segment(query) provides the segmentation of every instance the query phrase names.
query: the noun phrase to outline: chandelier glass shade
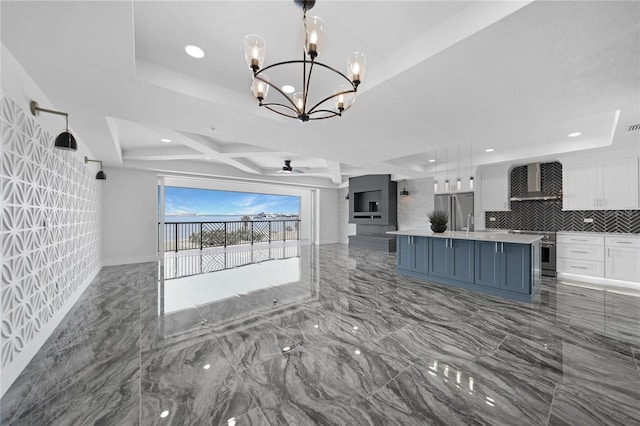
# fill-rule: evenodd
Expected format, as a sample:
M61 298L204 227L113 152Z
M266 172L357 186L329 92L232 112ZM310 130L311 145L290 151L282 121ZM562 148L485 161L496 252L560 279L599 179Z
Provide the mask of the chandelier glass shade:
M266 44L264 39L256 34L245 35L245 59L253 75L251 87L252 94L258 101L260 106L278 114L304 122L341 116L343 112L351 107L355 101L357 89L364 76L366 68L366 56L360 52L353 53L347 59L347 74L343 73L332 67L316 60L323 46L324 21L316 16L307 18L306 13L316 1L304 0L293 0L303 8L304 42L302 48L302 59L285 61L265 66L265 56ZM300 90L289 93L282 89L288 86L297 87L290 81L272 81L267 74L271 72L281 74L286 69L290 76L292 67L298 68L292 73L303 76L298 86ZM276 92L277 101L266 100L270 90ZM327 89L327 84L332 85L325 79L333 82L333 89Z

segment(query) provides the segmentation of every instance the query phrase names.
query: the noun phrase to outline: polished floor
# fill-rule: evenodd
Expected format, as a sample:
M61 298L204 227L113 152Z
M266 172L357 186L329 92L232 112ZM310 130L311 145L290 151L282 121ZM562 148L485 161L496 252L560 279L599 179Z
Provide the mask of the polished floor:
M96 279L1 401L1 425L134 424L217 425L640 425L640 296L562 284L552 279L544 280L540 295L533 304L514 302L396 276L394 254L351 249L341 245L262 248L247 252L177 256L160 265L151 263L103 268Z

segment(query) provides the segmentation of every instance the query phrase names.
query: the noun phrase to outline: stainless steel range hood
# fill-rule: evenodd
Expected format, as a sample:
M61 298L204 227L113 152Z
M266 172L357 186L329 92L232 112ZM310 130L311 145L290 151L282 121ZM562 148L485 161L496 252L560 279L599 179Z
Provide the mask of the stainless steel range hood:
M559 195L544 193L541 190L541 170L540 163L532 163L527 165L527 193L511 197L511 201L547 200L554 200L561 199Z

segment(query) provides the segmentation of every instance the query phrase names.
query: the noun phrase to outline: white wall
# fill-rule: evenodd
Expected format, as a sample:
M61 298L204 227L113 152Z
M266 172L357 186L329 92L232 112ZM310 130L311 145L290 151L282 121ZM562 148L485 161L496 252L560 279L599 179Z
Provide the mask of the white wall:
M125 169L106 168L107 179L104 183L103 194L103 264L108 265L124 264L151 261L156 260L157 248L157 198L158 178L154 172Z
M1 357L1 374L0 397L4 394L51 334L91 282L101 267L101 185L95 178L95 171L84 164L83 155L90 155L78 137L79 152L64 151L53 148L55 137L64 126L64 117L42 114L35 118L29 110L30 100L36 100L42 108L56 109L11 54L2 45L2 109L0 148L0 257L2 288L1 313L2 331L0 335Z
M399 230L429 228L429 223L426 214L434 208L434 192L433 188L434 182L433 178L422 178L398 182L398 194L405 187L409 193L408 197L398 195L398 208L397 213Z
M335 189L318 189L317 192L318 201L317 206L317 244L330 244L337 243L343 239L338 236L339 209L338 206L338 197L341 190Z
M344 244L348 244L348 236L355 234L355 224L349 224L349 200L344 199L349 193L349 189L347 186L346 188L342 188L337 191L338 219L338 242Z

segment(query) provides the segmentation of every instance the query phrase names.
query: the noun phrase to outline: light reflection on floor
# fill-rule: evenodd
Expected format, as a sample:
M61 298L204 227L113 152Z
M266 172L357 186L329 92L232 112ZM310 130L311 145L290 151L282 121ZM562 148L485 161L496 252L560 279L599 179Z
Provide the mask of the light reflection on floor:
M312 276L312 251L306 243L291 242L254 245L170 253L165 256L164 271L158 283L159 301L158 321L164 338L206 324L212 327L229 326L229 322L237 322L255 315L283 309L293 304L313 301L318 296L317 283Z

